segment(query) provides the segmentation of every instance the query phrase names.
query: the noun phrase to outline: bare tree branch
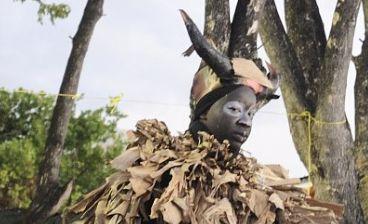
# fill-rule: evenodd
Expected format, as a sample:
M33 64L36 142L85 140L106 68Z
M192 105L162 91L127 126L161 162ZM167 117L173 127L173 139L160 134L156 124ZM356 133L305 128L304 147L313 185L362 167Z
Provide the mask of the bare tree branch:
M307 103L304 96L305 90L305 83L302 75L303 73L302 69L292 45L284 29L276 8L274 1L271 0L266 2L264 10L264 15L261 20L259 30L265 48L268 55L271 60L272 64L276 69L276 71L282 75L281 87L285 98L289 99L294 102L289 104L294 108L288 108L293 112L302 111L309 107L308 102Z
M349 65L352 54L352 45L355 27L360 4L360 0L351 0L347 1L343 0L339 0L334 13L332 25L325 52L325 54L321 69L321 81L318 88L321 92L319 103L320 111L318 112L323 114L324 110L330 110L330 108L336 108L333 114L332 120L342 120L345 116L344 104L345 100L345 92ZM330 100L324 100L328 98Z
M313 130L315 135L314 140L315 153L318 153L314 158L316 168L314 171L315 177L321 177L330 189L320 189L318 196L323 199L334 200L345 204L346 208L344 217L346 223L362 223L363 216L360 208L360 204L357 194L357 176L356 176L354 159L352 154L353 142L351 131L347 120L346 123L338 125L329 124L325 125L321 125L315 124ZM324 59L321 68L320 82L318 87L319 95L315 117L319 120L332 123L340 121L346 120L345 109L345 98L348 70L352 52L352 45L357 16L360 4L360 0L339 0L334 13L331 31L327 42Z
M260 33L266 51L270 59L272 64L281 77L281 89L286 108L289 113L300 113L310 108L304 96L305 90L305 85L302 68L298 60L295 52L289 39L284 29L276 8L274 1L271 0L266 2L262 19L260 21L259 33ZM308 132L305 120L295 117L289 116L289 125L295 146L304 164L307 165L308 151L307 147L308 143L306 137Z
M222 53L227 56L230 37L230 17L229 0L205 0L205 20L204 35L214 47Z
M304 73L305 82L307 83L306 97L311 104L311 113L314 113L316 104L318 99L318 93L316 87L320 80L319 76L320 66L323 58L326 45L326 38L323 23L320 15L318 6L314 0L300 0L296 1L292 0L285 0L285 12L288 35L293 45Z
M257 42L258 28L263 11L266 0L238 0L238 1L233 19L231 29L230 41L229 50L229 57L239 57L243 58L252 59L263 72L267 72L262 63L262 60L258 58L258 51ZM270 69L269 77L274 81L274 86L279 86L279 75L275 74L278 73L272 69ZM257 105L257 110L267 104L271 99L267 97L265 98L261 97L261 99ZM272 91L268 91L267 95L269 96L273 95L277 88Z
M55 106L45 146L45 154L40 166L39 170L37 188L36 194L32 202L27 220L28 223L43 223L46 218L51 215L52 209L60 200L54 195L59 186L59 171L62 152L65 138L69 121L74 104L74 99L70 97L63 97L59 96ZM73 40L73 46L69 57L61 87L59 93L64 94L77 94L79 80L83 64L94 29L97 22L102 15L103 0L89 0L87 4L76 34ZM63 196L62 192L59 196ZM52 198L56 199L50 201Z
M258 59L257 50L257 35L259 20L262 13L264 5L266 0L251 1L249 0L238 0L231 28L230 44L229 49L229 57L240 57L250 59Z
M358 191L365 222L368 223L368 100L367 102L368 94L368 0L363 0L363 7L365 27L365 38L362 45L361 54L357 57L354 58L354 61L356 69L356 78L354 90L355 90L355 155L356 167L359 180L359 184Z

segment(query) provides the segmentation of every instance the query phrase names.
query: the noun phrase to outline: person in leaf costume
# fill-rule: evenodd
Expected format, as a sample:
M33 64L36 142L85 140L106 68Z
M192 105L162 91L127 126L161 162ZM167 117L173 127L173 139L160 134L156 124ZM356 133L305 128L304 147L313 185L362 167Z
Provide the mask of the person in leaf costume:
M81 201L69 208L64 218L64 223L171 223L175 224L184 223L227 223L231 224L244 223L270 224L275 223L338 223L342 214L342 206L320 202L307 197L303 190L294 186L299 180L288 178L286 171L279 166L266 166L258 164L254 158L247 157L239 153L240 147L246 140L250 132L254 113L271 99L277 98L274 93L278 86L278 76L271 66L268 77L252 61L241 58L230 59L220 53L210 45L187 14L180 10L195 50L204 61L203 65L195 75L191 92L191 122L188 131L178 136L172 136L164 123L156 120L143 120L138 122L134 142L119 156L112 161L112 166L118 171L106 179L106 183L86 195Z

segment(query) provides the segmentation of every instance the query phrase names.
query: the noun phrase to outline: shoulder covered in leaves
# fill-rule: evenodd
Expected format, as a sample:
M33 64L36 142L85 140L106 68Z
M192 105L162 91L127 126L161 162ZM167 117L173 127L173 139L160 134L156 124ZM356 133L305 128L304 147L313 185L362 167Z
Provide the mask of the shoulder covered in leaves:
M182 134L176 137L171 136L165 124L156 120L143 120L138 122L135 134L136 140L119 156L112 161L112 166L119 171L107 178L105 184L86 195L83 200L71 207L66 217L66 223L201 223L227 223L231 224L244 223L338 223L340 214L336 214L322 203L315 203L311 205L302 190L288 184L288 180L282 172L273 172L271 168L258 164L255 159L239 155L235 156L230 152L228 143L221 143L206 133L200 133L200 140L198 144L194 141L189 133Z

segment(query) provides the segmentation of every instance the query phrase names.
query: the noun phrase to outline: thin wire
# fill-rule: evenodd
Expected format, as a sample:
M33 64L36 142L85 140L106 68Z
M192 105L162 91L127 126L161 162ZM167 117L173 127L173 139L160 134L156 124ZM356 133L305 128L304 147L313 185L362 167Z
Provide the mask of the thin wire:
M188 105L180 104L176 104L163 102L153 101L137 100L132 100L126 99L122 101L130 103L146 104L161 105L166 106L170 106L185 107L189 107L189 103Z
M313 145L312 138L312 122L313 122L319 125L341 125L347 123L346 119L339 121L328 122L328 121L319 120L312 116L309 111L304 111L300 113L285 113L270 111L258 111L258 113L270 114L274 115L283 116L291 116L291 120L296 117L306 118L307 124L307 142L308 140L307 148L308 146L307 153L307 163L309 176L308 177L309 182L311 182L312 164L312 143ZM106 100L106 97L89 97L85 98L83 94L69 94L65 93L57 94L49 94L44 92L36 93L32 91L20 90L15 90L15 92L42 95L69 97L74 100L84 98L82 99L101 100ZM141 100L134 100L124 99L123 102L130 103L146 104L157 105L169 106L180 107L187 107L190 105L168 103L164 102L151 101ZM114 112L117 107L122 100L122 94L114 97L109 97L109 107L111 107L111 112Z

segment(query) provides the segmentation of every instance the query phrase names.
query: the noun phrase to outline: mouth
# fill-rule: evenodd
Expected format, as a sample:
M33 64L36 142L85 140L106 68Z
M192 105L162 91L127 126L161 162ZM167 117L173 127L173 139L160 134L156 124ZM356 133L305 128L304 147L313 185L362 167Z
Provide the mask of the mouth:
M247 133L246 132L242 133L238 132L236 132L232 135L234 136L234 140L236 140L238 142L243 143L248 137Z

